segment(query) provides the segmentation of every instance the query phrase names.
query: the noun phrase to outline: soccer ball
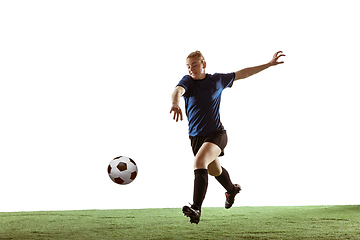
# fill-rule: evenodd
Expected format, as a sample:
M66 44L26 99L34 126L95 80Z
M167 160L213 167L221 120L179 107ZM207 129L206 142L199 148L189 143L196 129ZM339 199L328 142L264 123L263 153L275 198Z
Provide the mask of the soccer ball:
M123 156L121 156L114 158L109 164L108 169L108 173L111 180L118 184L125 185L130 183L136 178L138 169L137 168L136 164L131 158Z

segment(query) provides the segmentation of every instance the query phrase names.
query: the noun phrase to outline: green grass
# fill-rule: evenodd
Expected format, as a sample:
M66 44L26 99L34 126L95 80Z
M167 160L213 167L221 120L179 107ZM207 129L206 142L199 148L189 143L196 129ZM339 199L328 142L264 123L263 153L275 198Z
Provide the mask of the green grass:
M228 210L221 208L203 208L201 220L198 225L190 224L189 220L182 215L181 208L175 209L150 209L128 210L97 210L63 211L19 212L0 213L0 239L115 239L360 239L360 206L302 206L298 207L235 207Z

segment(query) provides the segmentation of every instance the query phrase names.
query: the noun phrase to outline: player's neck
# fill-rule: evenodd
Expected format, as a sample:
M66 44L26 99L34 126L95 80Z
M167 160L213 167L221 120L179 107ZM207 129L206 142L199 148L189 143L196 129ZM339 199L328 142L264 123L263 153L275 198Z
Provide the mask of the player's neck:
M199 78L193 79L196 80L204 80L206 77L207 76L206 73L204 73L200 75Z

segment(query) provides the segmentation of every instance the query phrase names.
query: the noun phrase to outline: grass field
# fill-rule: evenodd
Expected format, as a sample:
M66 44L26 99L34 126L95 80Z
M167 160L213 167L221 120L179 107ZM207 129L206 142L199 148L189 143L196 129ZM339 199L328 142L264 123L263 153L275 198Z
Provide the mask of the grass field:
M234 207L228 210L221 208L203 208L201 220L198 225L190 224L189 220L182 215L181 209L149 209L127 210L90 210L66 211L18 212L8 212L0 213L0 239L115 239L360 239L360 206L311 206L289 207Z

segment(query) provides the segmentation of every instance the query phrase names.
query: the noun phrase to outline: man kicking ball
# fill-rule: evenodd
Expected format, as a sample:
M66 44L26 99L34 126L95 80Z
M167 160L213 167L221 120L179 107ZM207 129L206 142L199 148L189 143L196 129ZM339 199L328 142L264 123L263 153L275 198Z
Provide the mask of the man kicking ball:
M225 197L226 195L225 208L229 208L233 205L236 194L240 193L241 187L237 184L233 184L226 169L222 167L218 157L223 156L225 148L227 144L227 134L220 120L220 116L219 111L222 91L228 87L232 87L234 81L246 78L270 67L284 63L277 60L282 56L286 56L280 51L275 53L272 60L268 63L258 66L243 69L236 72L225 74L205 74L206 62L200 51L196 51L187 56L186 63L189 74L183 77L176 87L172 95L172 106L170 112L174 114L173 119L177 121L183 119L182 111L179 105L181 95L184 99L186 112L189 124L189 135L193 152L195 157L194 162L194 172L195 176L194 181L193 204L189 206L184 206L182 210L185 216L190 217L190 222L198 224L201 214L201 207L206 194L208 183L208 174L215 177L218 182L226 189Z

